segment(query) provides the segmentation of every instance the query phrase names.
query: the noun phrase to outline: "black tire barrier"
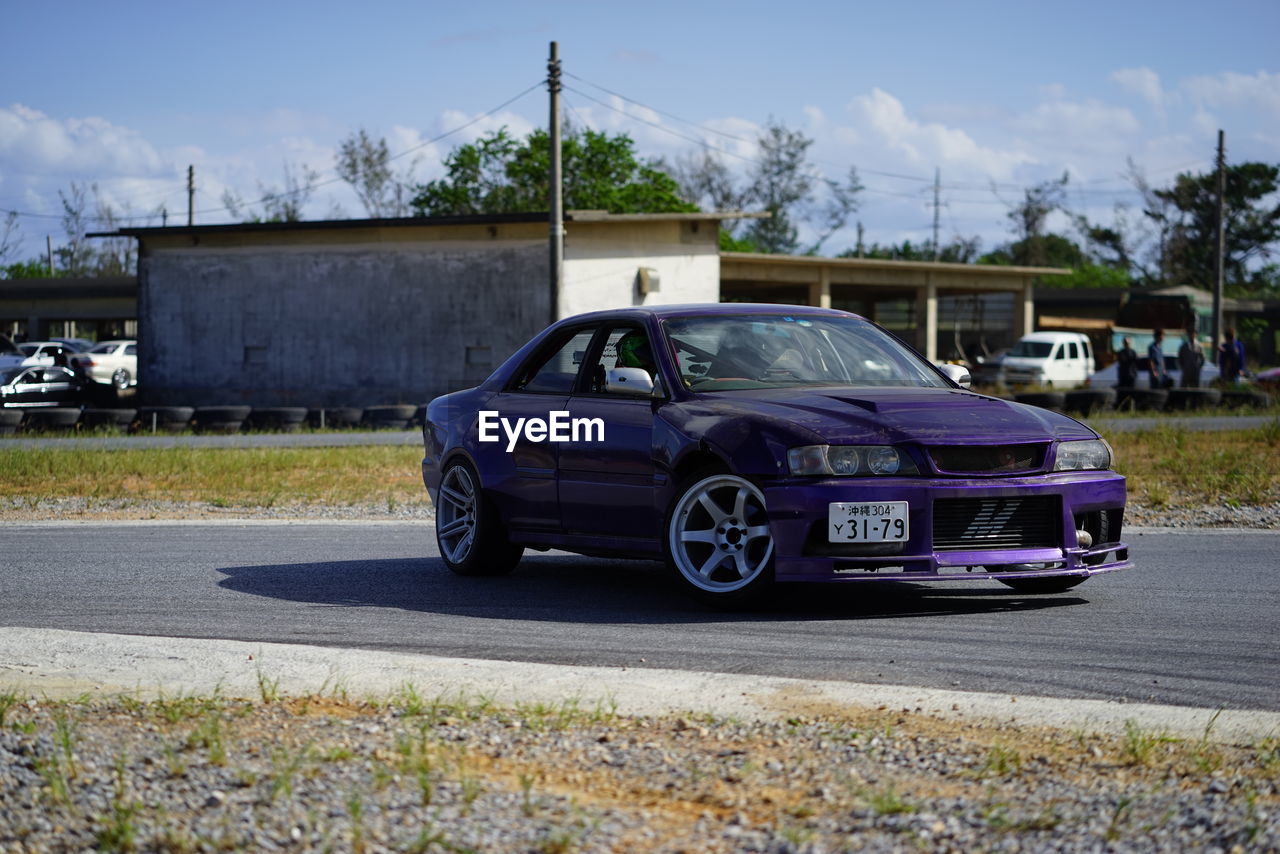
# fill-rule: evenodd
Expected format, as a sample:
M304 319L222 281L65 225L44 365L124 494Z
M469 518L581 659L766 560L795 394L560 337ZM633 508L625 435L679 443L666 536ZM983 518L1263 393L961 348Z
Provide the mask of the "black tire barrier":
M1169 389L1165 409L1169 411L1189 411L1216 407L1221 403L1222 394L1217 388L1179 388Z
M418 408L413 405L387 405L368 407L364 409L364 424L375 429L382 429L403 430L408 429L410 421Z
M81 418L81 424L87 429L123 429L128 427L136 420L138 411L134 409L116 408L88 408L83 411Z
M0 408L0 435L11 435L17 432L18 427L22 423L25 413L23 409L7 408Z
M251 429L281 432L298 432L307 416L308 410L302 407L267 407L265 408L255 408L250 412L248 420Z
M1015 394L1013 398L1016 402L1059 411L1063 410L1065 403L1065 392L1028 392Z
M1088 416L1112 407L1116 400L1116 393L1114 389L1082 389L1064 392L1064 408L1066 412L1079 414Z
M308 424L315 428L350 428L359 426L362 422L364 410L356 407L333 407L331 408L320 408L309 410L307 418Z
M36 408L28 411L24 422L25 429L33 431L73 430L81 418L81 412L80 408L60 407Z
M142 432L149 432L153 430L167 432L181 432L188 428L195 411L193 407L173 407L158 406L154 407L143 407L138 410L138 420L137 431Z
M197 407L194 414L194 427L198 432L224 434L239 432L251 411L251 407L244 405L231 405L229 406L219 406Z
M1272 405L1272 399L1266 392L1250 389L1226 389L1221 391L1221 405L1232 408L1247 408L1266 409Z
M1144 411L1163 411L1168 398L1169 391L1165 389L1133 388L1117 389L1117 396L1116 409L1121 410Z
M414 415L410 422L410 426L417 428L422 427L425 423L427 415L427 405L424 404L416 408Z

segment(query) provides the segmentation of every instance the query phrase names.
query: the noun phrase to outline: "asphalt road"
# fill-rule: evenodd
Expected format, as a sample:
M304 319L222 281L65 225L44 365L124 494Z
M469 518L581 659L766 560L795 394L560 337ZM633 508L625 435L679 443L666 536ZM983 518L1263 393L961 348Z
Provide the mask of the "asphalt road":
M456 578L438 560L430 525L390 523L239 524L170 523L54 524L0 526L5 567L0 576L0 625L381 649L470 658L741 673L1048 696L1280 711L1280 635L1274 629L1280 603L1279 532L1135 532L1129 538L1137 568L1091 580L1067 594L1029 598L989 581L931 586L887 581L796 589L767 612L728 615L703 609L668 582L660 564L530 553L513 576L495 579Z

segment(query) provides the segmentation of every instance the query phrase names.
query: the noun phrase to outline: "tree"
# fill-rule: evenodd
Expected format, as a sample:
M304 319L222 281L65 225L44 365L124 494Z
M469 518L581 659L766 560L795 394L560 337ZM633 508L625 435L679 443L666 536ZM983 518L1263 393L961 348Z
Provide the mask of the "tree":
M1066 172L1061 178L1046 181L1025 190L1023 199L1008 211L1007 216L1018 239L1007 247L1010 264L1030 266L1046 266L1050 264L1049 236L1045 230L1048 218L1052 213L1065 209L1065 189L1069 179Z
M353 188L369 216L377 218L406 216L410 211L409 197L410 191L409 179L413 163L398 176L391 167L392 158L384 137L373 141L363 128L342 141L338 151L336 167L339 176Z
M473 142L457 147L444 159L446 177L418 186L411 204L417 216L443 216L545 211L549 209L550 140L547 131L537 129L519 142L504 127ZM695 212L697 208L680 197L675 180L656 164L636 158L633 141L626 134L614 136L592 130L567 128L561 143L564 208L584 210L593 209L619 213Z
M921 261L934 261L934 253L931 239L917 245L908 240L899 245L886 245L874 244L861 250L849 249L841 253L836 257L860 257L890 260ZM981 241L978 236L968 238L955 237L951 242L940 247L937 256L938 261L946 263L972 263L976 260Z
M1280 239L1280 202L1276 196L1280 183L1280 166L1254 162L1227 167L1225 177L1225 277L1237 294L1255 294L1274 288L1275 277L1267 275L1265 265L1258 263L1270 260ZM1217 209L1216 173L1202 174L1180 173L1171 187L1152 191L1152 195L1161 205L1159 210L1147 210L1148 216L1165 226L1167 235L1163 248L1163 267L1167 281L1174 284L1191 284L1211 290L1216 277Z
M863 188L855 168L851 168L842 182L826 178L808 161L808 151L814 141L800 132L790 130L780 123L771 120L757 138L759 153L744 177L736 183L720 156L708 150L678 161L675 170L685 197L699 204L706 203L714 209L743 209L756 206L769 213L769 218L750 221L745 227L738 223L726 224L731 244L743 241L760 252L816 254L830 237L846 225L850 216L859 208L858 195ZM802 224L813 238L803 245L800 237Z
M245 202L239 194L230 189L224 191L221 198L223 204L232 216L244 222L297 222L303 220L303 211L313 194L320 176L318 172L305 165L296 168L287 161L283 165L283 187L267 186L258 181L260 212Z
M19 227L17 211L11 211L5 216L3 224L0 228L0 267L10 263L10 257L16 253L19 244L18 235Z

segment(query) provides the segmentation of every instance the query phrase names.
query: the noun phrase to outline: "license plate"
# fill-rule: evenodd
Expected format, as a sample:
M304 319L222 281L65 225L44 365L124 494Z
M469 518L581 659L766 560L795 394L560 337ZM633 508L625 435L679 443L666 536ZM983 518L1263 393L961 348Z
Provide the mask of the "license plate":
M833 502L829 504L829 542L853 542L868 543L903 542L909 538L908 501L892 502Z

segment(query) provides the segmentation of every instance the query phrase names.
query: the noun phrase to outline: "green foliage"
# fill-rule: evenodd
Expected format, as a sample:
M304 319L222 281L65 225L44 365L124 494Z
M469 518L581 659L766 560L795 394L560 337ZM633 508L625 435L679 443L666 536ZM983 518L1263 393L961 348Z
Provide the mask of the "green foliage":
M1044 277L1043 282L1047 287L1064 288L1127 288L1130 284L1129 275L1125 269L1085 262L1073 269L1069 275Z
M1021 266L1041 266L1075 268L1085 265L1087 261L1084 253L1078 245L1070 239L1054 233L1041 233L1024 238L988 253L978 260L978 263Z
M457 147L445 158L446 177L418 187L411 204L417 216L439 216L536 212L549 210L550 137L545 130L536 130L521 142L503 128L472 143ZM652 163L637 159L633 142L626 134L615 136L589 129L568 130L561 139L564 209L605 210L614 213L694 212L698 208L680 198L675 180Z
M853 249L840 253L837 257L859 257L888 260L919 261L934 261L932 241L915 244L906 239L901 245L890 244L886 245L874 244L861 250ZM973 263L976 259L980 238L957 238L939 248L937 260L944 263Z
M1256 162L1227 166L1225 173L1225 275L1227 280L1248 291L1256 292L1264 283L1256 279L1252 267L1255 260L1268 257L1280 236L1280 203L1275 196L1280 186L1280 166ZM1170 283L1187 283L1210 289L1215 279L1217 226L1217 183L1215 171L1202 174L1182 173L1171 187L1154 191L1154 196L1165 204L1165 210L1152 212L1167 227L1165 269Z
M0 279L23 279L50 278L50 273L47 261L42 259L33 259L25 262L18 262L0 267Z
M758 245L751 239L747 237L737 238L730 232L722 228L719 234L719 249L724 252L737 252L758 253L762 251Z

